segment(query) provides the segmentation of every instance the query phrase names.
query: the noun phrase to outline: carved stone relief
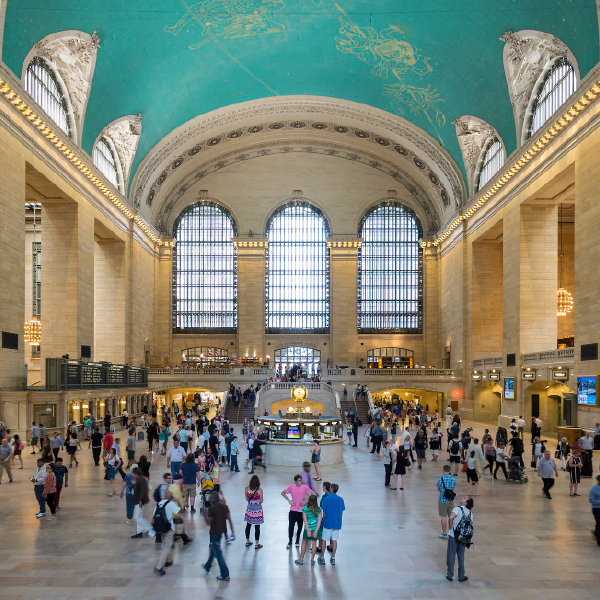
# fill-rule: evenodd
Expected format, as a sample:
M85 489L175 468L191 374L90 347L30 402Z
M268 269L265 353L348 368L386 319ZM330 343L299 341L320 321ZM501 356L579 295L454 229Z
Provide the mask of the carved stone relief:
M471 195L474 193L474 180L476 172L477 164L486 143L492 137L499 137L495 129L490 125L484 121L474 116L466 115L452 121L456 128L456 133L462 154Z
M91 36L85 32L75 31L65 31L49 35L36 43L26 58L23 67L24 73L32 58L36 56L42 57L54 65L65 86L72 109L75 121L77 134L80 142L84 118L92 81L97 51L100 46L100 40L95 30Z
M525 141L523 132L526 113L536 84L548 65L556 59L565 56L573 66L579 76L576 59L566 45L558 38L550 34L537 31L526 30L517 32L511 30L502 35L499 39L505 43L503 55L505 71L513 110L517 134L517 139L520 143Z
M107 137L113 142L121 167L123 175L124 189L126 193L131 170L141 133L141 114L136 115L128 115L112 122L102 130L99 137Z
M156 172L162 173L167 165L174 164L184 147L197 139L201 139L217 129L229 126L234 127L242 121L266 116L283 119L301 114L343 119L350 119L356 123L361 123L385 129L391 138L391 146L397 145L393 138L403 138L415 146L422 154L419 160L426 162L436 178L444 178L450 185L451 192L447 191L449 211L461 206L464 200L462 178L456 166L446 153L424 134L409 123L387 115L383 111L369 110L341 101L324 100L319 98L298 100L291 98L277 98L277 100L264 100L251 102L215 111L209 115L197 118L178 128L163 140L144 160L137 171L133 183L133 203L137 206L142 205L142 196L148 195ZM252 126L243 129L252 132Z

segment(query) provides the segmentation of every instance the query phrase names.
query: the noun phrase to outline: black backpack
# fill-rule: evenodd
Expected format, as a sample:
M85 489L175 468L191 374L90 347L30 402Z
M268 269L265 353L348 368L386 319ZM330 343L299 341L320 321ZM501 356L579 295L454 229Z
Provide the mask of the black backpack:
M157 486L153 493L153 498L157 503L161 501L164 497L161 497L161 489L164 484L159 484L161 485Z
M462 517L454 529L454 536L457 542L468 547L472 544L472 539L474 532L473 522L471 512L467 516L461 506Z
M165 509L166 505L171 501L167 500L163 505L157 504L153 517L152 524L154 530L158 533L165 533L171 530L171 525L170 520L166 517L166 513Z
M518 455L522 455L524 452L524 448L523 441L519 438L515 438L515 442L513 445L513 454Z

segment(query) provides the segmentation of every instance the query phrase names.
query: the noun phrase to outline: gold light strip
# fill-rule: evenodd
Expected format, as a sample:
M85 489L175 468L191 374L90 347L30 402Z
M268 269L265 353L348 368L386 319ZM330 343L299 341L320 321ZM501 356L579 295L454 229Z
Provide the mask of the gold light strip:
M327 241L327 247L331 249L332 248L360 248L362 245L362 240L358 241Z
M239 248L266 248L268 245L268 241L259 241L237 240L233 240L234 247Z
M133 213L110 189L95 172L95 167L91 167L74 151L68 145L40 116L35 113L31 106L12 89L9 83L0 77L0 92L13 106L19 112L51 142L73 165L77 167L84 176L106 197L130 219L134 221L146 234L151 240L159 245L165 245L169 243L163 241L153 233L143 219Z
M502 188L552 140L559 133L594 101L600 93L600 81L598 81L586 92L529 148L503 173L471 207L453 221L447 229L436 240L421 243L422 247L437 246L451 235L454 230L463 222L470 218L489 200Z

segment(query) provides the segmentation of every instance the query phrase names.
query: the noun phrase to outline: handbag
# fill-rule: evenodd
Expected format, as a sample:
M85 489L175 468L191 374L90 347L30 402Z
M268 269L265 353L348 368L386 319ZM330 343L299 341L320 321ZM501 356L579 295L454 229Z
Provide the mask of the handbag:
M536 468L536 463L534 459L532 459L530 467L534 469Z
M561 456L560 450L557 449L555 452L555 458L560 458Z
M451 502L455 499L456 495L456 493L451 489L446 488L444 482L443 477L442 475L441 481L442 485L443 495L445 498Z
M466 461L465 463L463 463L461 470L461 472L467 472L468 468L468 465Z

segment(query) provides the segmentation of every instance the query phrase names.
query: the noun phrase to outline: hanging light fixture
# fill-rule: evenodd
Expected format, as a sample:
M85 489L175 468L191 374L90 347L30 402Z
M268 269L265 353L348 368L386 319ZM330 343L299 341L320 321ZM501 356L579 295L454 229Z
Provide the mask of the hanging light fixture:
M24 324L24 341L32 346L37 346L41 344L41 322L34 316L33 318ZM31 205L33 208L33 243L32 247L34 252L36 247L36 204L34 201Z
M573 310L574 302L573 297L563 286L563 262L564 258L563 235L562 204L559 204L559 239L560 251L559 255L560 265L560 283L559 288L557 291L557 316L565 316Z

